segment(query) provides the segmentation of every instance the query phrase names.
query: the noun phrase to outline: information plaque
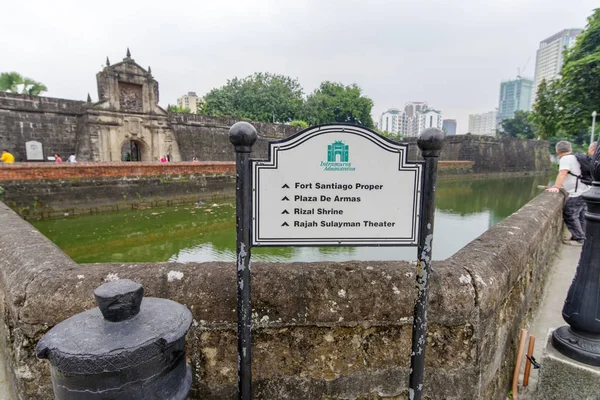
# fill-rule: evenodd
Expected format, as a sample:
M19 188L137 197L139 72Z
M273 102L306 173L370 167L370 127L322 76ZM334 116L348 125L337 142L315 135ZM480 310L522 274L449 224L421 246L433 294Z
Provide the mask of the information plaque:
M420 211L422 162L408 162L408 145L393 142L367 129L352 125L325 125L309 129L287 139L269 143L268 160L252 160L252 246L326 246L330 245L365 246L417 246Z

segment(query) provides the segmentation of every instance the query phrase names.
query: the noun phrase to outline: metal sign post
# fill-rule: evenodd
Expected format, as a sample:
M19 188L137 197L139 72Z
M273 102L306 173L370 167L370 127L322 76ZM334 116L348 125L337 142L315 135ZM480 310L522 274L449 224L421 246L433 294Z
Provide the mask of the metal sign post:
M426 129L417 140L426 162L408 162L408 145L393 142L370 130L356 125L342 124L323 125L309 128L289 138L269 143L268 160L250 160L249 155L257 138L256 130L248 122L238 122L232 126L229 133L236 152L236 193L238 308L238 400L250 400L252 396L251 373L251 296L250 255L252 246L418 246L417 296L413 328L413 352L411 358L410 399L421 399L427 324L427 295L433 233L435 186L437 162L444 140L444 133L438 129Z
M418 145L425 160L425 166L423 178L422 213L422 217L420 221L417 269L416 278L417 298L415 302L413 318L412 345L409 386L409 400L418 400L422 399L425 352L425 348L427 336L427 320L429 277L431 264L435 206L435 195L438 159L444 144L444 133L436 129L427 129L418 137Z
M252 399L252 389L251 352L252 348L251 331L251 277L250 273L251 241L251 172L249 156L257 137L256 129L250 124L246 122L238 122L232 126L229 133L231 141L235 148L236 156L236 243L237 267L237 283L238 347L238 399L247 400Z

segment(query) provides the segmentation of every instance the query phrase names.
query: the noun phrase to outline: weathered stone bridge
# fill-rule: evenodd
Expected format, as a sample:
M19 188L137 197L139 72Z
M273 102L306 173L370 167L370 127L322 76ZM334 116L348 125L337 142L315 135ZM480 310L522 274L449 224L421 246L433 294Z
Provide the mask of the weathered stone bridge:
M406 398L407 388L415 265L408 262L281 263L253 265L254 359L255 399L365 399ZM1 314L0 343L5 353L18 399L52 399L48 363L35 359L34 348L39 338L53 325L94 305L92 290L105 280L127 278L143 283L149 296L170 298L189 307L195 319L188 336L188 355L194 378L191 399L234 399L236 390L236 294L235 265L231 263L165 263L77 264L7 206L0 204L0 256L4 260L0 275ZM435 262L430 298L430 318L425 379L427 399L503 399L508 391L519 331L530 319L537 306L548 269L560 241L562 197L543 192L519 211L493 227L447 260Z

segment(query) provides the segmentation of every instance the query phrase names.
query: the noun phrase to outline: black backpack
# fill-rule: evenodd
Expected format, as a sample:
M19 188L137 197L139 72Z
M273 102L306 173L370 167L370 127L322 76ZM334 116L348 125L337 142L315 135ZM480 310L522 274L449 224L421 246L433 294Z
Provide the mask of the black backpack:
M593 180L591 175L592 161L591 157L585 154L581 153L575 153L574 155L579 163L581 171L581 175L576 175L569 171L569 174L578 177L575 190L577 190L578 182L580 181L587 185L591 185Z

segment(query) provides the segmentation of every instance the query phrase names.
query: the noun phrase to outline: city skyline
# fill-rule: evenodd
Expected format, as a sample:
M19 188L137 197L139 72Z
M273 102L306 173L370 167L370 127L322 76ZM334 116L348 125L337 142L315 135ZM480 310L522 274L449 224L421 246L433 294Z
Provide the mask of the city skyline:
M379 115L402 99L425 99L443 111L445 117L458 120L458 133L465 133L469 114L490 110L497 106L499 81L514 78L530 57L534 58L540 41L564 29L584 27L597 2L589 0L576 1L567 7L557 0L496 1L483 8L473 0L443 3L411 0L399 4L377 1L368 3L332 1L326 4L312 0L300 3L278 4L266 0L217 2L208 0L202 4L182 1L176 9L166 3L146 8L142 2L114 3L109 0L104 6L64 0L59 5L35 0L27 20L7 19L0 27L0 43L3 49L0 72L15 71L48 85L46 96L85 100L89 91L93 98L97 88L92 75L100 70L107 56L112 60L121 60L128 46L135 60L145 67L150 65L154 76L161 82L160 105L174 104L183 93L194 91L200 96L236 77L244 77L256 72L280 73L298 79L308 95L326 80L358 85L374 102L372 116L375 122ZM403 15L403 24L381 24L381 11L391 15ZM5 8L6 15L19 15L21 5L10 3ZM534 77L534 63L530 62L522 76ZM544 7L544 18L538 18L540 7ZM398 39L418 36L419 41Z

